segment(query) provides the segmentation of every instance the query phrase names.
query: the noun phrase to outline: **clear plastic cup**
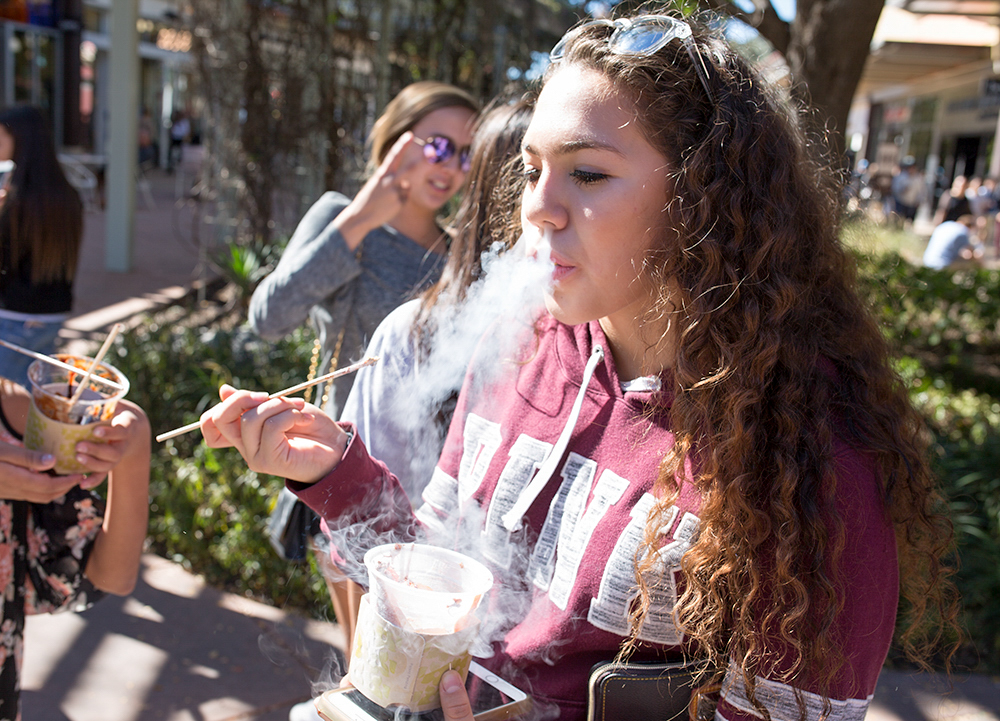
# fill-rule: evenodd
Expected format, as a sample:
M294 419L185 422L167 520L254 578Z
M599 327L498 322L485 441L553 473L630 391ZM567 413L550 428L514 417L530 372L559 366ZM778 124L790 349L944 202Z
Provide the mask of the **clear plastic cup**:
M369 573L370 592L362 598L354 639L350 670L351 682L361 693L380 706L403 706L416 713L440 707L438 685L445 670L456 670L464 679L471 661L470 650L478 632L478 621L474 612L493 583L492 574L483 564L458 552L432 546L410 543L378 546L367 552L364 560Z
M446 670L455 670L465 680L471 661L471 648L478 632L478 621L473 617L460 632L445 634L419 634L390 623L376 614L371 593L362 595L353 644L350 668L350 677L352 685L374 703L385 708L397 706L404 707L416 714L440 707L439 682Z
M71 405L70 401L93 358L57 353L54 358L81 369L75 373L36 359L28 368L32 399L28 414L24 442L26 448L51 453L56 457L55 472L60 474L85 473L86 468L76 460L76 443L91 438L95 423L111 420L118 401L126 395L130 384L121 372L109 364L100 363L93 374L118 382L123 387L120 391L91 378L77 402Z
M404 629L422 634L449 634L459 632L473 619L473 613L483 597L493 585L493 574L481 563L461 553L429 545L410 543L382 545L371 549L365 554L364 561L369 573L369 584L375 612L385 620Z

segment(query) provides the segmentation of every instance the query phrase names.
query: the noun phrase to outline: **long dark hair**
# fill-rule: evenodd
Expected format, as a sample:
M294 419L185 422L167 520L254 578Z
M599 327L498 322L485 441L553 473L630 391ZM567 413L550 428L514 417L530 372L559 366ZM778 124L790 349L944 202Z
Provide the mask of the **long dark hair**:
M956 602L944 556L949 551L952 529L928 465L925 429L893 367L887 342L855 289L855 267L839 240L840 204L836 177L798 122L795 110L725 43L695 26L692 56L676 38L654 54L618 55L608 48L609 26L591 24L570 35L562 59L549 73L571 63L596 70L635 102L637 119L648 141L672 164L672 192L664 202L674 232L650 252L646 265L653 287L662 288L645 317L650 322L669 318L678 341L673 368L675 397L669 413L676 443L666 450L657 485L658 503L646 526L646 551L660 548L663 522L693 467L693 481L702 497L699 532L682 561L685 585L675 608L675 618L692 645L706 650L721 668L731 661L740 672L759 715L770 715L754 694L756 676L776 671L781 681L817 668L823 695L846 660L833 624L843 592L843 521L835 505L836 472L831 450L835 436L864 452L880 478L881 511L894 526L898 545L902 594L911 607L900 640L913 659L924 659L925 642L939 640L942 626L955 632ZM657 553L648 552L638 564L641 597L633 621L642 623L657 576ZM791 669L774 669L765 654L762 629L773 627L796 661Z
M69 281L73 279L82 235L83 211L79 195L67 180L57 159L51 134L46 119L37 108L30 106L16 106L0 111L0 123L12 137L14 144L13 161L15 165L0 214L0 238L3 261L16 271L27 262L32 282Z
M521 188L520 147L532 115L533 104L529 97L509 100L497 100L485 109L475 128L465 190L453 223L454 235L450 244L448 258L440 279L423 294L414 329L418 341L426 340L433 307L439 303L458 303L464 299L466 290L481 274L481 257L496 241L508 247L516 238L520 228L519 205Z

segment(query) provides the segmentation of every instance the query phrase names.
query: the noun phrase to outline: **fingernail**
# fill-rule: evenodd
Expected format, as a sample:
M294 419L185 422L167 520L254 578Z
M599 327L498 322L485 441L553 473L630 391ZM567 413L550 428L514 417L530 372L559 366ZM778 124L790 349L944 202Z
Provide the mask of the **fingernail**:
M450 670L444 674L442 682L442 687L445 692L450 693L456 693L462 686L462 681L460 676L455 670Z
M42 456L42 463L44 464L55 463L55 455L47 453Z
M105 438L107 431L104 427L100 427L94 430L94 435L99 438Z

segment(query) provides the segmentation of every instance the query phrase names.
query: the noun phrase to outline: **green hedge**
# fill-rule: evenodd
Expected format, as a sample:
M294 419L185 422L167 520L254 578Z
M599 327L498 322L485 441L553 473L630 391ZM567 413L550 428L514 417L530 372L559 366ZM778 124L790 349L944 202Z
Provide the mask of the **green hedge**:
M962 664L994 672L1000 671L1000 615L995 611L1000 594L1000 364L1000 270L940 271L913 266L894 253L859 256L861 286L882 319L887 334L897 346L900 355L899 370L910 389L911 398L923 414L934 437L934 461L940 482L951 504L960 567L956 580L961 596L969 641L960 658Z
M149 537L151 550L203 575L210 584L282 607L306 608L319 619L332 615L325 585L311 558L304 564L289 563L276 556L265 535L266 522L282 484L281 479L253 473L234 449L210 449L203 444L199 433L193 432L159 444L154 442L151 481L151 506ZM210 327L189 327L187 310L178 307L152 318L124 336L117 346L115 363L133 382L129 397L144 408L150 417L154 435L196 420L204 410L218 402L217 388L224 382L240 388L275 391L306 379L312 340L308 330L299 330L287 340L273 344L262 341L245 327L231 327L228 315L218 319Z

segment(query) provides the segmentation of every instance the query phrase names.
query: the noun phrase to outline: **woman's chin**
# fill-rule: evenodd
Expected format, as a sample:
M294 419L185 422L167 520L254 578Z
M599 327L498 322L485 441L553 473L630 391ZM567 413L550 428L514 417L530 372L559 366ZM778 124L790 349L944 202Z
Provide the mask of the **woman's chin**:
M591 319L582 317L581 314L572 312L564 306L560 304L550 291L546 291L544 298L545 307L549 313L558 321L566 325L576 325L587 322Z

